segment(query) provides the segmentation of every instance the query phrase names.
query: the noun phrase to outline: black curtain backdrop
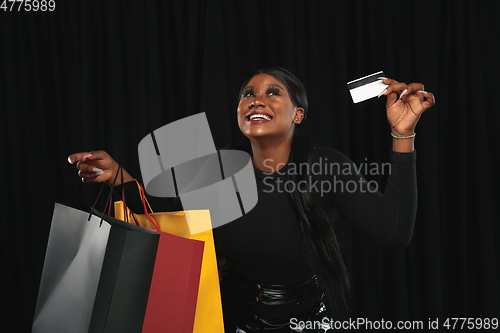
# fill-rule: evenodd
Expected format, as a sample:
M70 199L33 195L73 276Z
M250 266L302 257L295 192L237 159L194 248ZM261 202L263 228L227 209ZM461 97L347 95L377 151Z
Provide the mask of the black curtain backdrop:
M405 249L389 249L373 243L341 220L336 226L353 280L352 301L344 319L399 320L444 320L449 317L482 318L500 317L500 259L498 203L498 126L500 122L498 102L498 7L495 1L250 1L56 1L56 11L34 12L0 10L0 68L1 158L1 270L2 332L30 332L55 201L91 205L101 186L82 184L74 167L66 159L73 152L105 149L135 177L141 178L136 145L151 131L173 121L201 112L206 112L217 148L232 143L244 143L246 139L239 133L235 117L238 90L243 80L257 68L279 64L296 74L307 86L311 111L302 127L322 145L332 147L348 155L356 163L387 163L392 142L385 114L385 98L353 104L345 82L382 70L389 77L408 83L421 82L436 96L437 104L422 115L416 130L419 203L417 221L412 243ZM366 176L383 186L385 177Z

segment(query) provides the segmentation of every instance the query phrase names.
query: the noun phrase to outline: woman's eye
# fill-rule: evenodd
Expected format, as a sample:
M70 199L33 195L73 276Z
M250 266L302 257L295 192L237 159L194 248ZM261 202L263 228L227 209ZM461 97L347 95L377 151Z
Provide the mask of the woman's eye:
M254 92L250 90L246 90L248 91L244 91L242 94L242 98L253 97L254 97Z
M272 88L267 91L267 96L281 96L281 94L279 90L280 89Z

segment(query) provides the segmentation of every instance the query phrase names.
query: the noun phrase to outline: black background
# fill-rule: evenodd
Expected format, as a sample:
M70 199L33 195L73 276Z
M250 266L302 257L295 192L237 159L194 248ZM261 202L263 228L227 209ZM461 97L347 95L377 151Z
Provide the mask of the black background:
M342 151L355 162L387 162L392 140L385 115L385 98L353 104L345 82L382 70L387 76L400 81L425 83L425 90L435 93L437 104L424 113L417 127L419 206L414 238L406 249L387 249L373 243L341 220L336 226L353 279L352 301L346 318L368 318L372 320L422 320L426 326L429 319L453 317L500 317L500 259L498 203L498 125L500 121L498 103L498 5L494 1L186 1L56 1L55 12L0 11L0 36L1 192L1 270L2 332L27 332L31 328L54 202L92 204L100 185L83 185L66 157L74 152L105 149L135 177L141 178L136 145L149 132L168 123L202 111L207 114L216 146L245 142L235 120L238 90L243 80L256 69L272 65L284 66L298 76L307 87L311 110L303 127L323 145ZM384 177L366 177L384 184Z

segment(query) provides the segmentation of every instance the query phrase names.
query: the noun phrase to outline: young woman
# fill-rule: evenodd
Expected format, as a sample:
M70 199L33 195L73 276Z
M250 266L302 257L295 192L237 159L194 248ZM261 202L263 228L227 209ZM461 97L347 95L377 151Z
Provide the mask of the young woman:
M310 138L299 133L296 129L306 117L308 110L305 88L293 74L281 68L262 69L242 85L237 112L238 125L243 134L249 139L259 198L257 206L241 218L214 230L218 256L221 260L221 286L226 332L323 332L328 328L301 329L301 323L320 322L327 318L344 299L344 291L349 290L349 279L332 225L338 214L358 229L367 233L375 240L388 246L406 247L412 236L417 204L414 140L415 127L421 114L435 103L434 94L424 91L421 83L406 84L390 79L382 79L388 87L381 95L387 95L386 111L392 131L391 173L383 194L370 187L346 156L333 149L317 147ZM119 166L105 151L75 153L69 157L70 164L78 161L79 174L84 183L114 181ZM137 201L137 212L142 212L138 196L130 175L124 170L124 179L128 205L133 209ZM321 172L314 171L314 165L323 167ZM168 207L176 210L183 207Z

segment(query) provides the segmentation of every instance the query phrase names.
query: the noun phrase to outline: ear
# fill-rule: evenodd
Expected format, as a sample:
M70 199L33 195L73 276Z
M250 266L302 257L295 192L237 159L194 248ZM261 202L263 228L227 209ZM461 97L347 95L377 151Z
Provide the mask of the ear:
M301 107L297 107L293 122L297 125L301 123L304 117L304 109Z

